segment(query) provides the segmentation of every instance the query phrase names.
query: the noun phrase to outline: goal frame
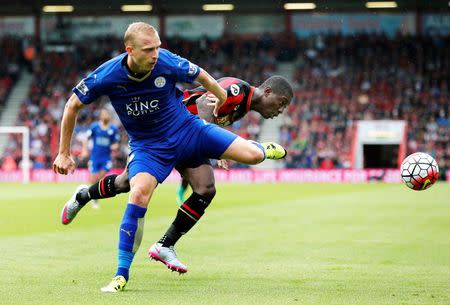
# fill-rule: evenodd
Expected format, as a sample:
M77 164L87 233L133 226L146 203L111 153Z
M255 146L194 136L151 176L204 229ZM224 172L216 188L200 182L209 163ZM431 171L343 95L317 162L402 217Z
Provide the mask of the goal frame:
M30 181L30 167L31 169L30 162L30 134L29 127L23 126L0 126L0 133L8 134L13 133L18 133L22 134L22 182L27 185Z

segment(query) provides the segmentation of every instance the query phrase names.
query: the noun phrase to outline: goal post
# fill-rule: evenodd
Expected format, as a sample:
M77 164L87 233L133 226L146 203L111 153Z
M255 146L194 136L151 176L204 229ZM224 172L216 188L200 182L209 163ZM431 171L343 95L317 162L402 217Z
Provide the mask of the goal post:
M0 134L18 133L22 134L22 181L26 184L30 182L30 135L29 128L25 126L0 126Z

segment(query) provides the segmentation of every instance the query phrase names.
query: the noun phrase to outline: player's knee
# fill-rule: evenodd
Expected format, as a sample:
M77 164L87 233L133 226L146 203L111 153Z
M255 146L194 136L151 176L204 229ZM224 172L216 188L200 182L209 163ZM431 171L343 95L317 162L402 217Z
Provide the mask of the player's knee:
M120 174L122 175L117 176L115 181L114 184L116 191L117 194L124 193L126 193L130 191L130 183L127 175L124 175Z
M216 193L216 191L215 184L213 183L205 185L198 186L194 186L192 191L202 196L208 200L210 202L212 201Z
M135 185L131 190L130 197L130 201L136 204L141 205L146 205L148 202L150 198L151 193L148 187L146 187L143 185Z

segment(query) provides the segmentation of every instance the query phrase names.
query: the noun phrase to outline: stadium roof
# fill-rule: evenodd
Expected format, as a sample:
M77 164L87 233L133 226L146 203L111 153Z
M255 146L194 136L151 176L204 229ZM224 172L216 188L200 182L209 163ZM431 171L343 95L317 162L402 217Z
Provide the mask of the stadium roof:
M202 9L202 4L221 3L229 3L234 5L233 13L280 13L284 12L283 6L287 2L297 2L293 0L282 1L270 0L206 0L155 0L151 1L141 0L112 0L108 1L100 0L0 0L0 15L37 15L42 13L42 7L45 5L74 5L74 11L69 14L84 15L98 15L121 14L121 6L125 4L152 4L152 10L148 14L195 14L204 13ZM314 2L316 6L315 11L325 12L348 11L364 11L368 10L365 5L367 1L361 0L348 0L344 1L338 0L306 0L309 2ZM396 12L416 10L437 11L449 11L449 2L445 0L396 0L397 8L390 10Z

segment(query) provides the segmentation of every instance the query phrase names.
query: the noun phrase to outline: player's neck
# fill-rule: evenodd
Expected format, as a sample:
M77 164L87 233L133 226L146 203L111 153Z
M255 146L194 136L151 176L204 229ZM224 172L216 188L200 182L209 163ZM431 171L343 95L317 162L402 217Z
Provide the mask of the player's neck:
M145 75L151 71L149 70L145 71L141 70L138 66L134 64L130 57L128 55L127 60L125 66L130 75L134 77L139 78Z
M256 86L252 96L250 106L250 110L260 112L258 111L261 106L262 97L264 93L263 92L262 90L261 90L257 87Z
M109 127L109 122L106 122L106 123L102 121L100 121L100 125L103 129L107 129L105 128Z

